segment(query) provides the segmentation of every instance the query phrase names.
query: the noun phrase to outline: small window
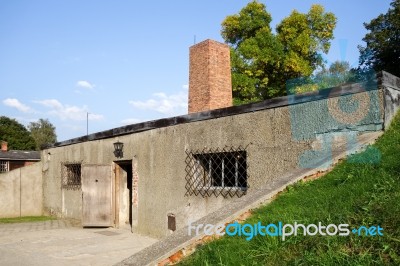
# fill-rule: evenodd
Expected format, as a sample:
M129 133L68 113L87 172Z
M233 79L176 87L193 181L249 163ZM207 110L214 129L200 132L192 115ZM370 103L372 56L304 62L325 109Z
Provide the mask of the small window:
M8 161L0 160L0 173L7 172L9 171L9 163Z
M81 164L79 163L62 163L61 169L62 183L62 188L69 189L79 189L81 186Z
M213 194L217 196L221 195L226 196L232 196L236 195L240 197L244 194L247 189L247 155L245 149L229 149L231 150L214 151L190 152L187 153L186 182L187 195L196 195L209 196Z

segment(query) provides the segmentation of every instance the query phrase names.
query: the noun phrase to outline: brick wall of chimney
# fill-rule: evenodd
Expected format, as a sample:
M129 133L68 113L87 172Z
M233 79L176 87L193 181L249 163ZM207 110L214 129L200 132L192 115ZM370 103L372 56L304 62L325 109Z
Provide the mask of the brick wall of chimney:
M8 151L8 143L5 141L1 141L1 151L5 152Z
M232 106L232 86L231 79L230 56L230 49L228 45L211 40L206 40L190 47L189 85L189 113L192 113L221 108Z

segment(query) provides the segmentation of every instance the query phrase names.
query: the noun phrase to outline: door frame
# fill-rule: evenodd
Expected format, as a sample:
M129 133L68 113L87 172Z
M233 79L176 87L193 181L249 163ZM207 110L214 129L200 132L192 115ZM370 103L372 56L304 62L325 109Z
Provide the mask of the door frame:
M133 159L126 159L124 160L117 160L112 162L112 166L114 175L114 178L112 178L113 182L113 206L114 222L114 226L115 228L119 228L120 219L119 215L120 211L120 199L121 191L120 193L121 172L121 165L126 164L130 164L133 168ZM129 209L131 210L128 215L131 215L132 207L133 209L132 202L133 201L129 202ZM132 193L133 186L131 183L130 193ZM133 218L129 217L130 221ZM131 227L133 226L131 223Z

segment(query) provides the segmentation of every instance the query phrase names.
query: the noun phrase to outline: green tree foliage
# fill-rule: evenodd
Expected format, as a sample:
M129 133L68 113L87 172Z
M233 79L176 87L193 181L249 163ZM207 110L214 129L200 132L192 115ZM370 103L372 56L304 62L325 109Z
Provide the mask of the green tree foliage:
M48 119L39 119L38 122L31 122L28 126L29 131L30 131L32 136L35 140L36 144L36 149L38 150L43 148L50 144L54 144L57 140L57 137L55 131L55 127L50 123Z
M400 77L400 0L393 0L389 9L386 14L380 14L377 18L373 19L368 23L364 23L364 27L369 31L362 40L366 42L366 47L359 46L360 56L359 60L361 69L372 69L376 71L384 70Z
M35 140L33 138L30 133L23 125L19 123L14 119L9 118L4 116L0 116L0 140L8 142L8 150L34 150L36 146Z
M254 1L243 8L238 14L227 16L222 23L222 37L231 47L232 86L235 104L250 102L281 96L286 94L285 84L286 80L311 75L316 68L323 65L321 53L327 53L330 47L330 42L333 38L333 31L336 25L336 17L331 13L326 13L321 5L313 5L306 15L295 10L277 26L277 33L273 33L270 24L272 19L271 15L267 12L264 4Z
M306 77L300 78L298 83L291 82L294 86L288 90L292 93L302 93L312 91L339 86L348 83L353 82L357 82L357 74L355 70L350 68L350 64L346 61L335 61L328 67L330 68L323 67L318 71L310 77Z
M346 61L335 61L328 67L330 68L323 67L318 71L314 72L314 74L308 77L302 77L288 80L286 84L287 84L287 92L291 94L296 94L319 90L336 87L353 83L361 83L367 88L372 87L370 86L376 87L376 73L372 70L361 70L358 68L350 68L350 64Z
M315 80L319 87L318 89L322 89L334 87L353 82L357 82L356 76L357 74L354 69L351 69L349 62L345 61L334 61L327 70L324 66L322 70L315 73Z

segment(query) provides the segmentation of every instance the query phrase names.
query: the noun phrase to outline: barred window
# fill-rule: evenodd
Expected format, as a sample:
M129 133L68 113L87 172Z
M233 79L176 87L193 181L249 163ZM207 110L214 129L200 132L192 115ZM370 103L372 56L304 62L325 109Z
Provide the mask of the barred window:
M213 194L216 196L240 196L244 195L247 189L247 155L244 149L238 148L240 149L204 150L201 152L187 152L186 167L186 187L187 191L186 195L195 195L210 196Z
M9 170L9 161L0 160L0 173L4 172L8 172Z
M62 163L61 168L62 184L62 188L69 189L79 189L81 186L81 163Z

